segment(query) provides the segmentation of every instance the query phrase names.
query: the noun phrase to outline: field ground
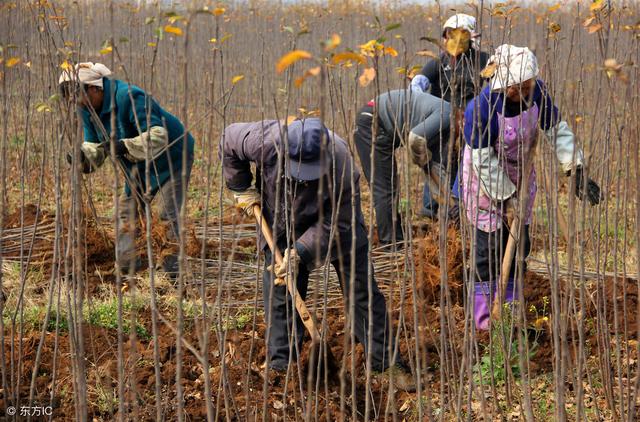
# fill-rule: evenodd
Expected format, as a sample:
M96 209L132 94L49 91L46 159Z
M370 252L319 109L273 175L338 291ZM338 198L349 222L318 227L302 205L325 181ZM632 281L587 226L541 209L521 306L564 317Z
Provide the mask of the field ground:
M0 2L0 284L2 288L0 417L9 420L8 406L50 405L53 420L417 420L640 421L639 311L640 236L639 73L640 8L637 2L551 2L413 5L362 2L273 4L268 2L195 2L187 8L110 2L27 0ZM238 216L222 180L218 150L223 128L229 123L290 116L322 116L326 125L352 143L356 111L378 93L405 86L407 77L437 53L440 23L454 11L479 15L482 49L489 52L504 42L531 47L539 58L541 75L584 151L589 172L606 193L604 202L593 208L574 198L568 179L559 176L550 147L539 148L536 164L539 186L532 228L533 248L524 277L523 305L505 309L505 319L488 334L471 331L467 283L472 269L469 225L446 226L418 216L424 174L409 163L406 147L397 152L401 191L400 208L414 238L401 253L379 251L374 233L371 238L377 280L387 300L401 354L422 386L418 393L398 392L385 378L366 370L363 347L352 343L338 283L332 271L316 270L307 302L325 328L325 337L344 370L309 384L309 341L285 376L264 373L266 327L262 305L261 256L255 247L255 226ZM82 137L74 109L61 102L56 89L59 73L68 63L87 60L106 63L118 77L142 87L184 122L196 140L196 157L188 193L182 248L186 262L178 284L150 266L128 279L114 275L114 201L122 186L115 167L108 164L92 176L83 176L69 167L64 159ZM154 263L179 246L168 243L162 225L154 218L137 245L142 256L151 250ZM370 40L382 46L379 55L363 55L362 63L335 60L338 53L360 53ZM275 65L284 54L298 48L311 54L278 74ZM372 223L369 186L361 179L363 209L368 227ZM565 239L558 224L564 215L571 233ZM365 71L375 79L361 81Z

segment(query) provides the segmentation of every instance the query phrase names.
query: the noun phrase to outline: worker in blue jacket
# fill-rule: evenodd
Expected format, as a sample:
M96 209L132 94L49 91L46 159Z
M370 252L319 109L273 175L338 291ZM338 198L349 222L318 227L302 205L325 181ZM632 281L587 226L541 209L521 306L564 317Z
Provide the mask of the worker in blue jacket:
M135 249L135 240L139 233L136 223L138 212L143 210L159 192L162 204L161 220L168 226L167 236L170 241L175 241L179 234L179 214L186 193L194 155L194 140L177 118L165 110L150 96L138 87L113 78L110 70L104 64L87 62L77 64L73 69L65 70L58 80L63 97L77 103L84 129L84 141L81 146L79 159L84 173L91 173L102 164L107 156L111 155L125 175L125 188L119 199L118 217L121 224L117 236L116 263L121 273L135 272L141 265ZM176 276L179 266L175 249L163 258L162 267L169 275ZM146 170L147 159L149 163L149 176L147 181ZM115 127L111 126L112 114L115 114Z

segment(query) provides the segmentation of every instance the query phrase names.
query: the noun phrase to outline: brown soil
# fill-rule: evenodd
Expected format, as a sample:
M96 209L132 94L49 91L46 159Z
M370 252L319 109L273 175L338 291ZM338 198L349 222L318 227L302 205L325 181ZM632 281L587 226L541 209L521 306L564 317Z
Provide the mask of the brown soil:
M243 420L265 414L271 419L294 418L302 413L300 394L301 388L306 390L306 377L310 344L306 342L301 357L286 376L271 374L266 389L260 368L265 359L265 326L261 317L257 317L255 328L251 322L240 328L211 334L208 357L211 367L208 376L211 382L214 415L219 419ZM462 248L456 228L448 228L445 244L441 245L437 228L433 226L418 243L414 256L417 274L416 299L410 293L401 314L405 322L399 346L402 356L414 356L415 344L414 322L417 318L421 361L426 365L425 384L430 391L439 391L439 377L433 375L442 353L440 332L448 332L448 355L459 356L463 353L465 325ZM112 420L118 417L118 402L109 399L117 391L118 379L117 333L113 330L84 325L89 414L98 420ZM35 401L46 402L53 390L56 421L74 415L72 358L68 332L62 331L58 340L58 351L54 356L55 333L46 334L35 385ZM155 420L154 342L139 338L134 351L125 337L124 377L126 384L125 419ZM525 275L524 294L527 310L529 340L537 342L536 352L529 361L532 374L552 371L553 347L551 340L550 307L551 290L549 279L530 272ZM336 358L346 364L344 416L349 419L354 412L360 420L364 410L366 375L364 369L365 357L362 346L344 348L344 314L339 310L329 310L327 318L329 333L328 342ZM637 336L637 282L630 280L608 280L604 281L594 300L606 309L607 327L614 331L613 307L622 315L626 315L628 339ZM175 420L176 336L167 326L160 323L158 342L163 413L166 420ZM204 374L194 354L183 348L181 381L184 389L185 411L191 420L205 420L207 416L204 398ZM319 394L313 396L312 409L320 419L334 420L339 418L341 410L339 373L331 373L329 385L320 384ZM40 333L34 332L22 337L22 351L17 350L19 337L15 337L14 360L22 355L22 367L17 373L21 381L20 397L27 398ZM101 230L89 224L87 228L87 258L96 267L113 264L112 245ZM379 377L373 377L371 395L373 402L384 411L388 398L388 387ZM163 228L154 231L154 249L166 250L170 246ZM192 320L187 322L185 339L198 348L197 324ZM191 230L187 249L188 255L199 256L201 245ZM439 251L446 245L446 288L442 288ZM397 409L408 399L415 399L415 395L399 392L391 400L391 406ZM589 300L585 312L586 319L600 317ZM149 312L139 315L148 333L152 331ZM221 245L211 241L206 245L214 258ZM577 341L577 331L570 324L567 342ZM588 333L589 342L600 344L600 338L594 329ZM478 336L478 341L485 346L490 342L487 333ZM401 310L391 310L392 321L399 321ZM11 348L5 347L5 361L11 361ZM57 373L55 385L51 383L54 361ZM443 307L447 316L446 327L441 326ZM351 395L351 379L356 383L356 397ZM569 290L563 286L561 298L565 301ZM0 409L5 408L5 396L0 394ZM355 373L350 372L352 357L355 362ZM249 249L253 240L240 242ZM413 310L414 300L418 311L416 316Z

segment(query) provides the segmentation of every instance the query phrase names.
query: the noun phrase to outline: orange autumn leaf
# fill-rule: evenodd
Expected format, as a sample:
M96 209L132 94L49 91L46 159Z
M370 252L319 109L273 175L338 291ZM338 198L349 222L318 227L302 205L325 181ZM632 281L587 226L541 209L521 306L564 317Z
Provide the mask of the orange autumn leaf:
M181 36L183 33L182 29L178 27L170 25L166 25L164 28L164 30L165 32L173 34L177 36Z
M8 68L12 67L20 63L21 61L22 60L18 57L10 57L6 62L5 66Z
M304 50L293 50L281 57L276 65L276 72L281 73L287 68L296 62L300 60L311 59L312 55L308 52Z
M72 65L68 60L64 60L64 62L60 64L60 68L66 71L70 72L73 70L73 66Z
M493 62L489 62L485 67L480 73L481 77L486 79L490 78L495 74L497 67L497 63Z
M550 12L553 12L557 10L561 7L561 3L558 3L548 8L549 13Z
M448 53L452 56L457 56L463 53L468 50L470 43L470 32L466 30L458 28L456 28L450 31L445 47Z
M343 62L357 62L361 64L366 64L366 59L363 55L353 52L346 52L339 53L334 56L332 60L334 64L339 64Z
M358 80L359 80L359 84L363 87L365 87L371 83L375 78L376 74L376 72L374 68L366 68L360 76Z
M392 47L385 47L384 52L384 53L389 55L393 57L394 57L398 56L398 52Z
M331 51L338 47L341 43L341 37L337 34L334 33L329 40L328 39L325 45L325 51Z
M594 0L590 6L590 11L596 11L602 8L604 4L604 0Z
M295 79L294 82L295 87L299 88L304 82L307 78L312 76L316 76L320 74L321 68L322 67L318 66L307 70L302 76Z
M603 25L599 23L595 23L597 24L590 25L587 29L589 34L592 34L597 32L603 28Z

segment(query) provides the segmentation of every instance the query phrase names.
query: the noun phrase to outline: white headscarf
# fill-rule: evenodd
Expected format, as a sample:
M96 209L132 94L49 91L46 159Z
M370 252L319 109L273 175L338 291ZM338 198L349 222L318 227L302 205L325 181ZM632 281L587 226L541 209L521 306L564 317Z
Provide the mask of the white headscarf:
M430 85L429 79L425 75L418 74L411 79L410 85L410 89L414 92L423 93L427 91Z
M64 70L59 78L59 84L68 81L74 81L89 85L96 86L103 89L103 77L110 76L112 73L105 65L100 63L85 62L76 64L73 70Z
M496 66L495 71L491 77L490 85L492 90L500 90L536 77L539 73L538 63L534 54L527 47L519 47L507 44L503 44L496 49L494 54L489 59L487 66Z
M448 18L445 22L443 26L443 36L447 29L461 29L465 30L469 32L471 36L471 41L473 48L478 48L477 42L478 42L479 33L476 30L476 21L475 17L467 14L460 13L452 16Z

